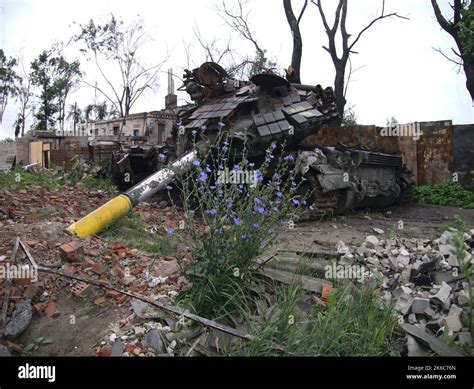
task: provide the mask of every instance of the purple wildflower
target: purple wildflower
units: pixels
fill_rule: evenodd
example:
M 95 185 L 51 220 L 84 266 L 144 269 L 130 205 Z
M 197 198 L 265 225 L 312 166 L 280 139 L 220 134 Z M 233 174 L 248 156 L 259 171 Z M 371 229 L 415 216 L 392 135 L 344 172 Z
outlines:
M 212 210 L 208 210 L 207 213 L 207 214 L 211 215 L 215 215 L 217 214 L 217 210 L 215 209 L 210 209 Z

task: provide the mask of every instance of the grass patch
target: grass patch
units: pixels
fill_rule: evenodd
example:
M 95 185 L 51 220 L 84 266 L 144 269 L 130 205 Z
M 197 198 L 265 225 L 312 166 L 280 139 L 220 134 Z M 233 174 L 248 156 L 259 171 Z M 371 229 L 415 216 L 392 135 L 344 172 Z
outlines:
M 32 173 L 25 171 L 22 167 L 18 167 L 6 172 L 0 172 L 0 188 L 4 188 L 12 191 L 19 190 L 29 187 L 34 186 L 48 187 L 50 190 L 54 190 L 60 187 L 62 184 L 59 176 L 49 175 L 42 172 Z
M 50 207 L 44 207 L 33 211 L 36 215 L 42 219 L 47 219 L 55 215 L 62 216 L 62 211 L 61 209 L 57 207 L 53 207 L 49 206 Z
M 77 184 L 80 183 L 89 189 L 102 190 L 109 192 L 117 191 L 117 188 L 110 177 L 98 178 L 90 174 L 82 172 L 75 172 L 67 174 L 57 174 L 41 171 L 34 173 L 26 171 L 21 167 L 16 167 L 8 172 L 0 172 L 0 188 L 5 188 L 11 191 L 21 190 L 32 186 L 47 187 L 51 191 L 56 190 L 63 186 L 73 187 Z
M 370 356 L 397 355 L 394 345 L 391 341 L 391 334 L 396 324 L 396 316 L 391 308 L 381 309 L 373 299 L 372 290 L 366 287 L 354 289 L 350 295 L 344 287 L 329 296 L 327 309 L 323 310 L 318 307 L 314 307 L 309 314 L 303 314 L 297 307 L 297 302 L 301 297 L 301 293 L 297 286 L 292 285 L 285 289 L 278 290 L 275 304 L 267 305 L 265 310 L 260 309 L 259 315 L 248 319 L 248 323 L 255 338 L 253 341 L 243 343 L 229 353 L 233 355 L 258 356 L 276 356 L 280 355 L 295 356 Z M 285 347 L 285 353 L 275 349 L 275 343 Z
M 120 242 L 127 246 L 142 250 L 150 253 L 164 255 L 164 256 L 172 254 L 175 249 L 175 244 L 172 237 L 166 235 L 162 236 L 157 234 L 152 234 L 146 230 L 146 223 L 140 218 L 138 214 L 132 211 L 114 223 L 106 227 L 100 235 L 106 240 L 110 242 Z
M 474 192 L 465 189 L 458 183 L 450 181 L 432 186 L 420 186 L 412 189 L 412 198 L 414 202 L 422 204 L 432 204 L 454 206 L 465 208 L 474 208 Z

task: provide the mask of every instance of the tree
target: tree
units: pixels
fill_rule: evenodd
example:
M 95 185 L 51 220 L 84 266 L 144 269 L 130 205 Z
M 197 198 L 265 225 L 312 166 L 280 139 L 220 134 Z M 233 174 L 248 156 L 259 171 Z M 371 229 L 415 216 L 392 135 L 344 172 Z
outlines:
M 3 113 L 7 105 L 9 97 L 14 97 L 16 93 L 16 85 L 19 80 L 19 78 L 15 71 L 15 68 L 17 64 L 17 60 L 11 57 L 9 58 L 7 57 L 2 49 L 0 49 L 0 124 L 2 121 Z
M 236 32 L 242 38 L 253 46 L 254 56 L 246 55 L 236 59 L 228 43 L 227 49 L 233 61 L 232 66 L 229 66 L 227 70 L 231 75 L 250 78 L 254 75 L 272 70 L 276 67 L 276 63 L 268 58 L 267 51 L 261 45 L 256 38 L 250 23 L 250 17 L 251 11 L 246 10 L 248 3 L 246 0 L 237 0 L 236 7 L 230 8 L 225 0 L 222 1 L 220 6 L 216 4 L 215 9 L 226 25 Z M 199 40 L 202 46 L 202 41 Z
M 16 87 L 16 99 L 19 106 L 18 110 L 17 117 L 14 124 L 15 132 L 15 137 L 18 137 L 19 135 L 24 136 L 25 130 L 26 122 L 32 111 L 34 109 L 31 101 L 33 96 L 31 79 L 23 67 L 23 74 L 19 82 Z
M 59 109 L 55 99 L 56 95 L 53 87 L 54 81 L 54 76 L 56 61 L 51 52 L 44 50 L 31 64 L 31 73 L 30 75 L 32 84 L 39 89 L 39 95 L 40 105 L 37 111 L 34 115 L 36 120 L 35 129 L 47 131 L 49 127 L 55 127 L 56 121 L 56 115 Z
M 86 122 L 101 121 L 106 120 L 117 117 L 118 115 L 113 106 L 109 106 L 106 101 L 96 104 L 88 104 L 83 110 L 78 108 L 76 104 L 70 104 L 67 119 L 75 122 L 73 123 L 81 123 Z
M 68 95 L 78 84 L 82 74 L 79 61 L 68 62 L 62 55 L 58 57 L 56 79 L 54 82 L 53 86 L 57 95 L 58 105 L 58 118 L 60 125 L 60 129 L 64 131 L 64 121 L 66 113 L 66 100 Z
M 64 121 L 66 100 L 68 95 L 72 88 L 76 85 L 81 74 L 78 61 L 68 62 L 60 53 L 56 47 L 51 50 L 46 50 L 41 53 L 38 58 L 33 61 L 31 65 L 31 83 L 40 89 L 40 106 L 38 110 L 34 115 L 37 121 L 35 128 L 38 130 L 46 130 L 56 125 L 56 120 L 59 120 L 61 129 L 63 129 Z
M 405 19 L 408 19 L 395 13 L 385 13 L 385 1 L 383 0 L 380 14 L 364 27 L 357 35 L 349 34 L 347 30 L 346 23 L 348 11 L 348 0 L 339 0 L 335 13 L 335 18 L 332 27 L 329 23 L 322 5 L 322 0 L 311 0 L 318 10 L 328 38 L 328 46 L 323 46 L 323 49 L 327 51 L 330 55 L 335 68 L 335 74 L 334 89 L 337 108 L 341 119 L 344 114 L 344 108 L 346 104 L 346 90 L 345 86 L 346 80 L 346 69 L 351 54 L 356 54 L 354 48 L 362 36 L 379 21 L 385 19 L 395 17 Z M 340 54 L 336 42 L 338 31 L 340 33 L 342 44 L 342 51 Z M 354 35 L 356 37 L 351 40 Z
M 442 13 L 436 0 L 430 0 L 437 20 L 442 29 L 452 36 L 457 46 L 457 50 L 451 49 L 457 58 L 453 59 L 445 55 L 439 49 L 437 50 L 449 60 L 461 66 L 464 70 L 466 78 L 466 87 L 472 98 L 474 104 L 474 2 L 470 0 L 455 0 L 451 5 L 453 12 L 453 17 L 448 20 Z
M 74 125 L 78 123 L 83 123 L 84 121 L 84 117 L 81 108 L 77 107 L 77 104 L 70 104 L 68 110 L 68 112 L 66 118 L 68 120 L 73 121 Z
M 350 104 L 346 104 L 345 108 L 341 123 L 342 126 L 355 126 L 358 124 L 357 121 L 357 115 L 355 111 L 354 106 Z
M 293 11 L 291 0 L 283 0 L 283 3 L 286 16 L 292 34 L 293 40 L 293 47 L 291 64 L 286 73 L 287 78 L 290 82 L 297 83 L 301 83 L 300 73 L 301 69 L 301 64 L 303 44 L 302 38 L 299 25 L 308 3 L 308 0 L 305 0 L 302 8 L 297 19 Z
M 139 18 L 127 26 L 122 20 L 117 20 L 112 13 L 110 19 L 103 25 L 97 24 L 92 18 L 87 25 L 80 25 L 80 32 L 72 37 L 72 41 L 81 44 L 81 51 L 97 68 L 105 85 L 100 86 L 83 80 L 85 84 L 95 89 L 107 99 L 122 118 L 128 116 L 132 107 L 145 91 L 157 85 L 159 72 L 164 61 L 150 65 L 146 64 L 144 59 L 147 54 L 145 45 L 152 40 L 144 31 L 143 19 Z M 118 74 L 122 77 L 118 83 L 109 74 Z M 116 70 L 105 70 L 107 65 Z

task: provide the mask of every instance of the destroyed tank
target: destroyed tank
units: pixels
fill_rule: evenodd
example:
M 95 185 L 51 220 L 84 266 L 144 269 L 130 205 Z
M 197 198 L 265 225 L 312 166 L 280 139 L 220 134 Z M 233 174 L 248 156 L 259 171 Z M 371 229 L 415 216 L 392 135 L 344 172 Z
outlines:
M 291 154 L 295 169 L 306 178 L 304 187 L 299 189 L 311 194 L 312 213 L 305 214 L 305 219 L 330 213 L 339 213 L 356 208 L 383 208 L 401 201 L 410 184 L 410 175 L 403 163 L 401 156 L 339 145 L 332 147 L 323 146 L 313 147 L 305 146 L 304 140 L 321 129 L 337 126 L 339 120 L 333 88 L 290 83 L 284 78 L 272 73 L 257 74 L 247 81 L 241 81 L 230 77 L 222 67 L 217 64 L 208 62 L 193 70 L 186 70 L 180 90 L 187 92 L 194 103 L 180 109 L 172 133 L 172 140 L 165 145 L 155 145 L 150 148 L 133 147 L 129 150 L 113 156 L 111 169 L 121 188 L 132 187 L 68 228 L 69 233 L 85 236 L 98 232 L 104 226 L 125 214 L 136 204 L 150 198 L 168 186 L 177 176 L 191 169 L 194 161 L 220 145 L 223 132 L 232 147 L 232 156 L 229 160 L 229 167 L 240 160 L 244 146 L 247 153 L 246 158 L 258 168 L 264 161 L 267 151 L 271 146 L 275 153 Z
M 306 179 L 306 188 L 301 189 L 312 193 L 313 212 L 314 216 L 331 213 L 339 213 L 356 208 L 382 208 L 400 202 L 410 183 L 410 173 L 403 164 L 401 156 L 348 147 L 341 144 L 335 147 L 307 147 L 303 142 L 308 136 L 316 134 L 321 128 L 338 126 L 339 120 L 333 89 L 329 87 L 324 89 L 319 85 L 314 86 L 290 83 L 284 78 L 272 73 L 257 74 L 248 81 L 242 81 L 230 78 L 223 68 L 214 63 L 205 63 L 195 70 L 185 72 L 183 85 L 180 89 L 187 92 L 195 105 L 180 112 L 173 134 L 173 139 L 177 149 L 177 155 L 182 155 L 193 148 L 193 144 L 201 140 L 216 145 L 219 132 L 224 131 L 233 145 L 237 159 L 246 144 L 247 158 L 258 166 L 264 161 L 267 150 L 273 144 L 286 144 L 283 150 L 279 148 L 274 151 L 292 155 L 296 168 Z

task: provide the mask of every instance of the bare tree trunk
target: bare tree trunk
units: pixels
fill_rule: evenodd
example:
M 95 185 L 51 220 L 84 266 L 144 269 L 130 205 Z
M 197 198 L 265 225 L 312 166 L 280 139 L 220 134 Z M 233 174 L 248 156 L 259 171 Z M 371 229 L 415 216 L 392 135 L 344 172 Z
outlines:
M 308 0 L 306 0 L 297 20 L 292 8 L 291 0 L 283 0 L 283 3 L 286 16 L 292 34 L 293 40 L 293 50 L 292 55 L 291 64 L 287 72 L 286 78 L 291 82 L 296 83 L 301 83 L 301 79 L 300 75 L 301 69 L 301 64 L 303 45 L 302 37 L 300 31 L 299 24 L 307 6 Z
M 336 68 L 336 73 L 334 85 L 335 87 L 335 98 L 336 104 L 340 118 L 341 123 L 344 112 L 345 106 L 347 101 L 346 101 L 344 93 L 345 91 L 345 74 L 346 62 L 341 62 Z
M 466 77 L 466 85 L 467 89 L 470 94 L 474 105 L 474 63 L 469 63 L 469 62 L 465 60 L 464 63 L 464 70 Z
M 353 49 L 364 33 L 367 31 L 377 22 L 384 19 L 394 17 L 408 19 L 395 13 L 385 14 L 385 1 L 382 0 L 382 5 L 380 15 L 376 17 L 356 35 L 349 34 L 346 27 L 346 22 L 348 10 L 348 0 L 339 0 L 335 13 L 334 24 L 330 26 L 325 12 L 323 8 L 321 0 L 310 0 L 317 7 L 328 38 L 328 45 L 323 47 L 330 55 L 333 62 L 336 74 L 334 88 L 336 103 L 341 123 L 346 103 L 345 94 L 347 88 L 345 88 L 345 77 L 346 67 L 351 54 L 355 54 Z M 339 51 L 336 44 L 336 34 L 340 32 L 342 48 L 342 52 L 339 56 Z M 351 41 L 351 37 L 356 37 Z
M 454 0 L 454 4 L 450 6 L 454 12 L 453 18 L 448 20 L 443 16 L 436 0 L 431 0 L 432 6 L 437 20 L 442 29 L 452 36 L 456 43 L 458 49 L 458 53 L 453 49 L 454 53 L 462 60 L 462 63 L 448 58 L 449 60 L 462 66 L 464 70 L 466 78 L 466 87 L 471 96 L 474 105 L 474 57 L 465 51 L 459 32 L 460 24 L 463 20 L 462 8 L 464 7 L 464 3 L 459 0 Z M 469 7 L 474 7 L 474 2 L 470 3 Z

